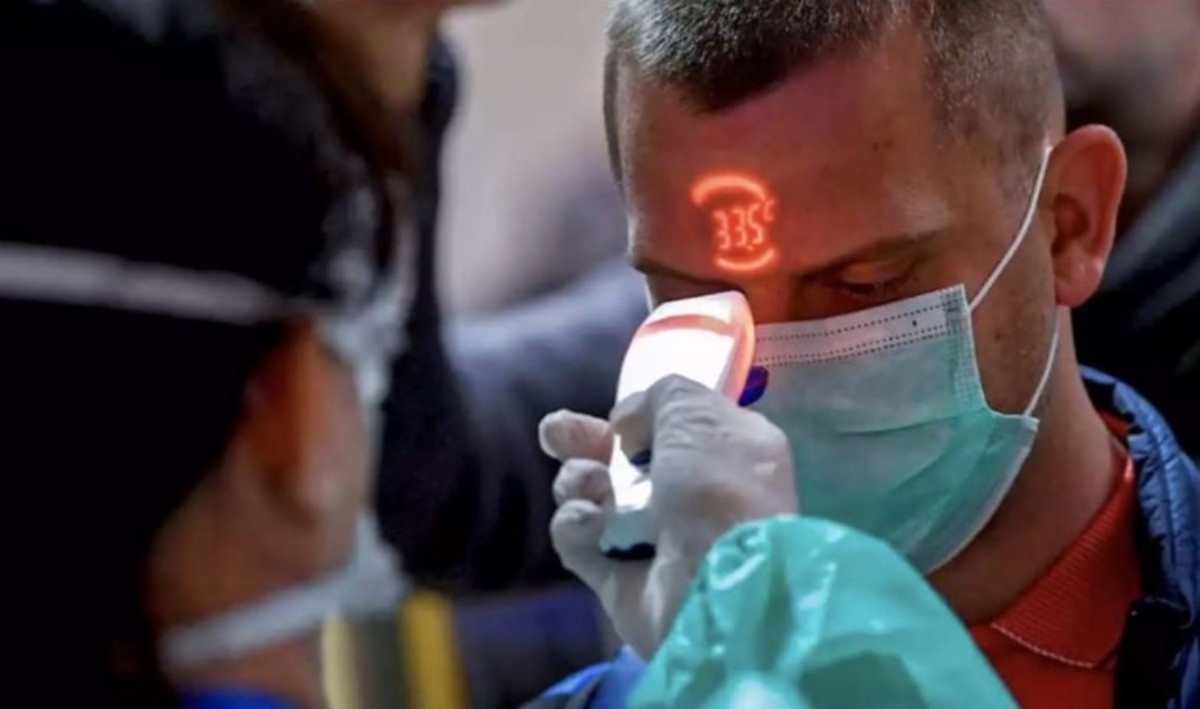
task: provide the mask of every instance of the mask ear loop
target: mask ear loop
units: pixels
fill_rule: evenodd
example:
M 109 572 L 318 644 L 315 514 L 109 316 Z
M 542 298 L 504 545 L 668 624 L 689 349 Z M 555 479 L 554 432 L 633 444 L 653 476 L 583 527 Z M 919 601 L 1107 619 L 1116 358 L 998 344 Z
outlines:
M 1022 416 L 1031 417 L 1041 402 L 1054 367 L 1060 342 L 1060 328 L 1056 311 L 1055 321 L 1048 360 L 1029 404 Z
M 989 277 L 969 304 L 970 311 L 974 312 L 992 290 L 1026 239 L 1031 229 L 1048 170 L 1052 148 L 1048 145 L 1044 150 L 1043 158 L 1041 162 L 1030 201 L 1016 237 L 1007 251 Z

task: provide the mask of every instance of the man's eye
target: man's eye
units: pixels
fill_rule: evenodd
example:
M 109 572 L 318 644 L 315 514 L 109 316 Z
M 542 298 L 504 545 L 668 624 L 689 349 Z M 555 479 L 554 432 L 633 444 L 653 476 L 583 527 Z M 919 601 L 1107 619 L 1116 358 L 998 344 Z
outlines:
M 897 295 L 910 279 L 911 274 L 907 273 L 901 276 L 887 280 L 873 283 L 859 283 L 840 281 L 836 282 L 836 288 L 855 300 L 875 302 L 884 301 Z

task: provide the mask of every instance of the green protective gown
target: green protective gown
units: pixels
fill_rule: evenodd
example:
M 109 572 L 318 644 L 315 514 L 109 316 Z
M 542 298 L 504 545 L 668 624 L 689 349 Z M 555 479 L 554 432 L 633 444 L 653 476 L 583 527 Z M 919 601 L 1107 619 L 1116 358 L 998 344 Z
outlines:
M 805 517 L 782 517 L 740 526 L 723 537 L 709 553 L 673 627 L 631 697 L 630 707 L 802 707 L 816 709 L 894 708 L 899 709 L 1009 709 L 1017 706 L 960 621 L 929 585 L 900 555 L 878 540 L 835 523 Z

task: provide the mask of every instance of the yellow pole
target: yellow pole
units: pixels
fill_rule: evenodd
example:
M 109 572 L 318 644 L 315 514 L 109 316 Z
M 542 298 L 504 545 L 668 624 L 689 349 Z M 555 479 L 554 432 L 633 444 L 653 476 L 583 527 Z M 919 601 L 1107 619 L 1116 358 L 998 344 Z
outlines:
M 322 635 L 322 655 L 323 679 L 330 709 L 366 709 L 363 703 L 357 676 L 352 627 L 349 623 L 340 619 L 332 619 L 325 624 Z
M 398 621 L 403 660 L 408 688 L 409 709 L 467 709 L 468 705 L 463 671 L 455 639 L 452 606 L 445 598 L 426 592 L 417 592 L 408 597 L 400 611 Z

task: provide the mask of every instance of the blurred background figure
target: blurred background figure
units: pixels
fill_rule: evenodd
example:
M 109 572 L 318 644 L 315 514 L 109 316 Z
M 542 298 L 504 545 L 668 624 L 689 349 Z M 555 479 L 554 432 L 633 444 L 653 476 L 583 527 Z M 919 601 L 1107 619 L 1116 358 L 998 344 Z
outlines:
M 371 489 L 373 415 L 384 392 L 413 281 L 411 234 L 403 235 L 413 157 L 376 103 L 353 56 L 301 4 L 283 0 L 123 2 L 116 0 L 7 2 L 0 11 L 0 150 L 5 192 L 0 218 L 0 309 L 5 455 L 12 499 L 31 516 L 12 515 L 5 533 L 11 644 L 19 650 L 7 689 L 8 703 L 41 706 L 226 706 L 233 698 L 262 695 L 300 707 L 322 705 L 316 641 L 325 613 L 346 603 L 364 538 L 357 536 Z
M 554 467 L 538 448 L 536 424 L 546 412 L 568 406 L 603 415 L 611 405 L 619 355 L 646 309 L 636 273 L 616 263 L 577 283 L 569 280 L 623 249 L 623 217 L 605 165 L 599 107 L 603 4 L 568 7 L 546 0 L 516 2 L 472 16 L 456 29 L 474 62 L 466 73 L 441 35 L 443 15 L 465 2 L 353 2 L 324 0 L 316 8 L 359 52 L 369 77 L 392 110 L 416 112 L 421 151 L 420 280 L 407 335 L 417 344 L 396 363 L 377 498 L 381 522 L 388 538 L 403 554 L 406 568 L 420 584 L 463 594 L 543 585 L 565 579 L 546 536 Z M 449 162 L 442 148 L 458 105 L 466 101 L 463 132 Z M 448 325 L 443 290 L 460 305 L 455 323 Z
M 1200 5 L 1194 0 L 1167 0 L 1144 4 L 1131 0 L 1043 0 L 1055 35 L 1072 126 L 1095 122 L 1113 126 L 1125 143 L 1129 162 L 1129 183 L 1116 245 L 1101 292 L 1075 316 L 1081 360 L 1126 380 L 1159 407 L 1192 457 L 1200 456 Z
M 539 451 L 536 424 L 546 412 L 568 406 L 602 415 L 611 407 L 619 355 L 647 308 L 638 278 L 619 256 L 624 240 L 623 214 L 607 172 L 599 112 L 603 3 L 572 7 L 545 0 L 528 0 L 484 8 L 493 3 L 325 0 L 314 5 L 328 27 L 354 47 L 365 76 L 394 117 L 414 114 L 415 126 L 392 119 L 397 134 L 412 133 L 419 150 L 417 287 L 406 331 L 410 346 L 394 365 L 376 498 L 381 524 L 417 586 L 450 595 L 421 595 L 406 604 L 400 618 L 406 632 L 396 648 L 394 629 L 383 623 L 351 633 L 350 650 L 336 653 L 370 690 L 357 700 L 369 706 L 394 701 L 396 653 L 407 663 L 403 695 L 426 706 L 449 707 L 459 699 L 474 706 L 509 706 L 534 695 L 554 678 L 608 654 L 605 627 L 591 594 L 567 581 L 547 537 L 554 463 Z M 480 9 L 452 28 L 469 62 L 465 72 L 442 33 L 445 14 Z M 443 144 L 461 102 L 462 132 L 448 160 Z M 461 687 L 456 699 L 442 690 Z

